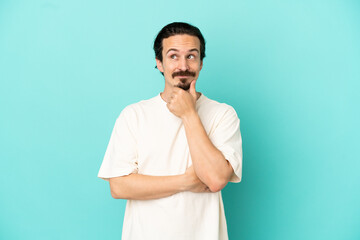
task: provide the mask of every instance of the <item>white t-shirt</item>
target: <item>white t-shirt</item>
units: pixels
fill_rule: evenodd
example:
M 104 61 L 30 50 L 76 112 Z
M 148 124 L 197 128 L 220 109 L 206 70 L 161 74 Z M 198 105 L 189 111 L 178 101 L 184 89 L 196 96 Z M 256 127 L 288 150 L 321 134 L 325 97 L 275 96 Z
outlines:
M 182 120 L 169 111 L 164 101 L 159 94 L 153 98 L 129 105 L 125 107 L 116 121 L 98 176 L 103 179 L 107 180 L 112 177 L 116 177 L 136 173 L 147 175 L 162 176 L 183 174 L 192 163 L 184 127 Z M 125 212 L 122 235 L 122 240 L 223 240 L 228 239 L 227 228 L 221 191 L 213 193 L 204 193 L 182 192 L 163 198 L 151 200 L 128 200 Z M 231 178 L 230 182 L 240 182 L 242 171 L 242 141 L 240 131 L 240 121 L 234 109 L 227 104 L 214 101 L 201 94 L 196 103 L 197 112 L 208 135 L 215 147 L 220 150 L 233 167 L 235 173 Z

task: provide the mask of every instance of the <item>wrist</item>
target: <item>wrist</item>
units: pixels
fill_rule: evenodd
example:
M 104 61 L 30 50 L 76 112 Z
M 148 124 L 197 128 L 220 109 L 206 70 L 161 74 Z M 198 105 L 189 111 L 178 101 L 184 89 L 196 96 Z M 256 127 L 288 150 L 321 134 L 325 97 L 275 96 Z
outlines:
M 182 192 L 187 191 L 189 190 L 188 177 L 186 174 L 181 174 L 183 175 L 179 175 L 180 179 L 180 186 L 179 191 Z
M 188 122 L 192 121 L 198 117 L 198 114 L 196 110 L 195 109 L 191 111 L 190 111 L 182 116 L 181 118 L 183 122 Z

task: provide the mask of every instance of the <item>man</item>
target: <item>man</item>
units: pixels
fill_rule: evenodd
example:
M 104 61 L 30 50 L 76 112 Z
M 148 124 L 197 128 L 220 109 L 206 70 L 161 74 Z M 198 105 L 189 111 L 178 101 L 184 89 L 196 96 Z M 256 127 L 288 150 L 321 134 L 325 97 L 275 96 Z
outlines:
M 208 240 L 228 239 L 227 228 L 221 192 L 228 182 L 240 182 L 242 167 L 242 143 L 239 125 L 240 121 L 234 109 L 229 105 L 211 100 L 195 89 L 196 81 L 202 68 L 205 55 L 205 41 L 199 29 L 186 23 L 175 22 L 164 27 L 155 39 L 154 46 L 157 67 L 165 78 L 165 90 L 153 98 L 126 106 L 116 121 L 98 176 L 109 181 L 112 197 L 119 199 L 128 199 L 124 218 L 122 239 L 178 240 L 191 239 Z

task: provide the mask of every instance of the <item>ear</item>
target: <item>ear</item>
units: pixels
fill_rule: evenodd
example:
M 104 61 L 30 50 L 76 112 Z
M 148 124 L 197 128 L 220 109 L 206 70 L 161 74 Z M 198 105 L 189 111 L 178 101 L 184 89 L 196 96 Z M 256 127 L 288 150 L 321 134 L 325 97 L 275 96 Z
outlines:
M 160 72 L 164 72 L 162 62 L 158 59 L 156 57 L 156 62 L 157 68 L 158 68 Z
M 201 70 L 203 66 L 203 60 L 201 60 L 200 69 Z

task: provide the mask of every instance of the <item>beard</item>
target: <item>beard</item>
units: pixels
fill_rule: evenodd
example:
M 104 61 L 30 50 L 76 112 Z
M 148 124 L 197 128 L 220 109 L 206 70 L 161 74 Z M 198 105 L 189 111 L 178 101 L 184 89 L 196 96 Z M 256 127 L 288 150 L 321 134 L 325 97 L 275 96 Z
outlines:
M 178 84 L 174 85 L 174 87 L 177 87 L 182 89 L 186 91 L 190 88 L 190 84 L 192 84 L 187 82 L 187 78 L 180 78 L 180 81 L 182 81 Z
M 178 87 L 186 91 L 190 88 L 190 86 L 191 82 L 187 82 L 188 80 L 188 78 L 180 78 L 180 83 L 179 83 L 173 86 L 176 87 Z M 186 70 L 187 71 L 183 71 L 175 72 L 172 74 L 173 79 L 174 78 L 177 76 L 185 76 L 194 77 L 196 76 L 196 72 L 194 72 Z

